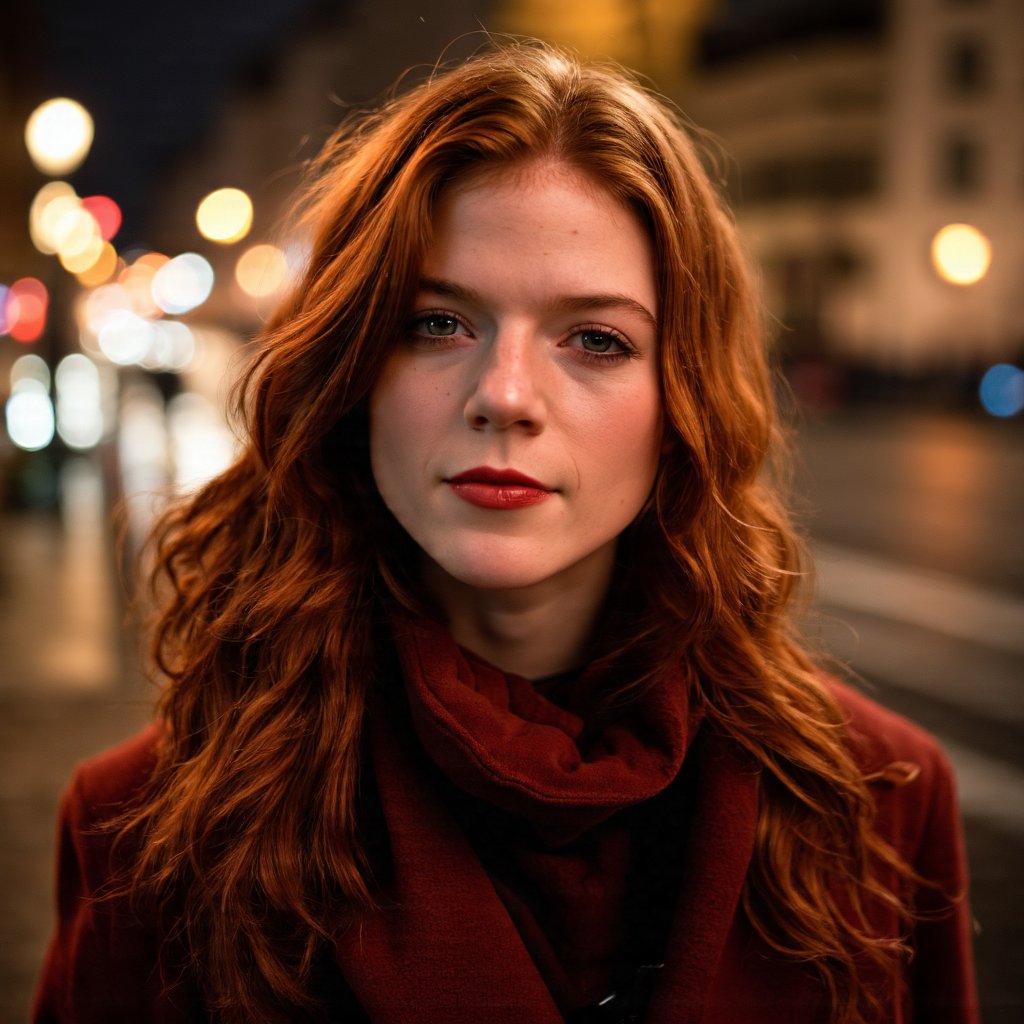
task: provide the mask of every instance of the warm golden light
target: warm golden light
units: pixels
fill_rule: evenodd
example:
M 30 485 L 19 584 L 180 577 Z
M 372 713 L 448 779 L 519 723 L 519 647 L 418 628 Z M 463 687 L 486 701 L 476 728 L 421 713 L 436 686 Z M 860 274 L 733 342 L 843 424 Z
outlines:
M 105 243 L 97 236 L 88 248 L 71 254 L 59 254 L 60 263 L 68 272 L 77 275 L 87 272 L 96 265 L 103 255 Z
M 251 201 L 246 193 L 236 188 L 222 188 L 207 195 L 198 206 L 196 214 L 196 223 L 201 234 L 207 239 L 224 244 L 234 243 L 246 236 L 250 229 L 253 217 L 253 209 Z
M 76 101 L 66 98 L 57 98 L 45 102 L 30 115 L 25 130 L 25 139 L 30 157 L 38 169 L 47 175 L 63 175 L 76 169 L 86 157 L 94 138 L 94 126 L 90 114 Z
M 76 272 L 77 279 L 83 286 L 94 287 L 105 283 L 113 277 L 118 267 L 118 258 L 115 248 L 108 242 L 104 242 L 100 253 L 95 262 L 84 270 Z
M 951 224 L 942 228 L 934 237 L 931 248 L 932 261 L 939 276 L 948 282 L 960 285 L 971 285 L 982 279 L 988 271 L 991 261 L 991 246 L 988 239 L 976 228 L 968 224 Z
M 53 238 L 58 256 L 63 260 L 92 250 L 97 254 L 103 243 L 96 220 L 83 208 L 79 206 L 64 214 L 55 226 Z
M 236 265 L 235 276 L 237 283 L 246 294 L 254 298 L 264 298 L 279 292 L 288 280 L 289 272 L 285 254 L 275 246 L 268 244 L 258 244 L 247 250 L 239 259 Z
M 131 309 L 140 315 L 147 317 L 157 317 L 161 315 L 161 310 L 154 300 L 152 292 L 152 282 L 158 270 L 168 262 L 168 257 L 162 254 L 150 252 L 139 257 L 119 274 L 118 280 L 131 297 Z
M 81 202 L 71 185 L 62 181 L 53 181 L 43 186 L 34 198 L 30 208 L 29 219 L 30 235 L 35 246 L 42 253 L 49 255 L 56 253 L 57 249 L 55 236 L 57 228 L 64 216 L 80 209 Z

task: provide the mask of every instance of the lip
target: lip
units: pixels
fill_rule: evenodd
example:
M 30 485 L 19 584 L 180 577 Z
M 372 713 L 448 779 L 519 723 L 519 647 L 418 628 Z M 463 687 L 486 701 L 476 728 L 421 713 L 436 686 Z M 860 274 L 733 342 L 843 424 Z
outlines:
M 457 496 L 468 503 L 481 508 L 500 510 L 510 510 L 528 507 L 545 501 L 555 492 L 538 481 L 513 469 L 498 469 L 490 467 L 476 467 L 444 480 Z

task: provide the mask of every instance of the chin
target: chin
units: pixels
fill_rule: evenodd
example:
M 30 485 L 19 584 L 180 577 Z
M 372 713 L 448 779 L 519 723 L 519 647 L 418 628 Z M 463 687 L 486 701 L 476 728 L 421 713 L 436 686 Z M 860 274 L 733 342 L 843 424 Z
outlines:
M 544 569 L 515 562 L 510 563 L 499 560 L 467 564 L 438 562 L 437 569 L 444 575 L 466 587 L 483 590 L 505 590 L 522 589 L 541 583 L 557 574 L 557 570 Z
M 429 552 L 429 561 L 433 564 L 428 573 L 436 573 L 466 587 L 484 590 L 522 589 L 541 583 L 560 573 L 565 567 L 560 561 L 540 558 L 536 541 L 496 542 L 493 537 L 486 542 L 461 545 L 445 550 Z

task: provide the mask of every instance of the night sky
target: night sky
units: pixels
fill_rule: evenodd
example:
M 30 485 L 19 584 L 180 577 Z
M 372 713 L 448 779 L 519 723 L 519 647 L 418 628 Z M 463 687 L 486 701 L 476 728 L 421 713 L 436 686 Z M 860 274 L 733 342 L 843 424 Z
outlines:
M 117 198 L 125 217 L 122 237 L 137 237 L 143 224 L 148 184 L 173 155 L 201 140 L 229 83 L 276 45 L 316 6 L 314 0 L 101 0 L 20 0 L 18 18 L 23 39 L 31 45 L 31 53 L 20 50 L 18 62 L 25 73 L 14 83 L 30 107 L 54 95 L 67 95 L 84 104 L 94 117 L 97 131 L 90 156 L 71 179 L 80 194 L 105 193 Z M 335 10 L 348 0 L 334 0 Z
M 321 9 L 343 14 L 350 7 L 358 17 L 356 0 L 18 0 L 9 6 L 4 63 L 0 75 L 27 113 L 42 100 L 63 94 L 82 102 L 94 116 L 97 132 L 89 157 L 71 179 L 80 194 L 106 193 L 117 199 L 125 216 L 122 241 L 142 237 L 149 184 L 180 151 L 201 141 L 229 84 L 273 55 L 285 38 Z M 826 5 L 812 0 L 726 0 L 715 15 L 702 52 L 711 61 L 729 59 L 778 40 L 779 33 L 821 30 L 822 23 L 877 14 L 882 0 L 834 0 Z M 425 0 L 425 11 L 435 10 L 445 0 Z

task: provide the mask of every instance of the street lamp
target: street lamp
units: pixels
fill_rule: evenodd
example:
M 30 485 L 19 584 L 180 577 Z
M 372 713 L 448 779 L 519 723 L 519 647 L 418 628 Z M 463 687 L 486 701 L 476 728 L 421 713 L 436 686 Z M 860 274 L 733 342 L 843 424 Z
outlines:
M 58 98 L 45 101 L 29 117 L 25 131 L 25 142 L 32 161 L 41 172 L 50 176 L 57 176 L 70 173 L 80 165 L 88 153 L 94 137 L 94 127 L 92 117 L 82 105 L 68 98 Z
M 964 286 L 974 284 L 981 280 L 987 273 L 991 262 L 991 244 L 984 234 L 972 225 L 960 223 L 947 225 L 937 232 L 932 241 L 931 251 L 933 263 L 937 272 L 941 278 L 951 283 Z
M 235 243 L 245 237 L 251 228 L 253 217 L 253 205 L 248 195 L 242 190 L 235 188 L 221 188 L 207 195 L 198 206 L 196 213 L 196 223 L 201 234 L 209 240 L 226 245 Z

